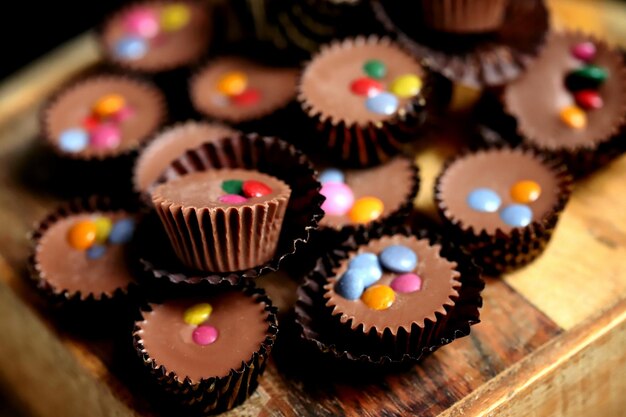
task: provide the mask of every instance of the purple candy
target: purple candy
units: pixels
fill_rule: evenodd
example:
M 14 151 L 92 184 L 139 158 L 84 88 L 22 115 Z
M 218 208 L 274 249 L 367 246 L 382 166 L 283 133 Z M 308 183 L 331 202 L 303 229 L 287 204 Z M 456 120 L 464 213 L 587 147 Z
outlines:
M 594 43 L 589 41 L 585 41 L 587 42 L 582 42 L 573 46 L 571 52 L 574 57 L 584 62 L 588 62 L 594 59 L 596 54 L 596 47 Z
M 398 293 L 409 293 L 421 290 L 422 283 L 421 278 L 417 275 L 413 273 L 407 273 L 398 276 L 392 281 L 390 285 L 393 290 Z
M 223 195 L 218 198 L 218 201 L 222 203 L 231 204 L 238 204 L 245 203 L 248 199 L 245 197 L 239 195 L 233 194 L 226 194 L 228 195 Z

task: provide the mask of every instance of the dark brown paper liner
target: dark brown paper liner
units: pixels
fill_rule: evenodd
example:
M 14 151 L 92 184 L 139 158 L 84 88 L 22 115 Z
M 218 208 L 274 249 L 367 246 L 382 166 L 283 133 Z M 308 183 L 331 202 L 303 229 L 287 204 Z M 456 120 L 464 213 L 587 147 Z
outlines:
M 457 270 L 461 275 L 459 279 L 461 283 L 454 306 L 446 309 L 448 313 L 445 317 L 437 314 L 437 322 L 426 321 L 424 330 L 413 324 L 409 333 L 400 329 L 396 335 L 386 328 L 381 337 L 375 330 L 367 334 L 358 329 L 352 331 L 344 325 L 338 325 L 338 319 L 332 315 L 324 297 L 324 286 L 341 260 L 367 242 L 385 235 L 403 234 L 410 235 L 409 228 L 401 226 L 380 228 L 356 234 L 328 252 L 323 256 L 298 290 L 298 299 L 295 310 L 296 314 L 296 324 L 300 330 L 300 337 L 328 358 L 363 366 L 388 367 L 417 361 L 438 348 L 470 333 L 470 326 L 479 323 L 479 308 L 483 305 L 480 293 L 484 287 L 478 268 L 474 265 L 470 257 L 452 244 L 421 230 L 415 233 L 416 238 L 426 238 L 433 244 L 440 244 L 442 256 L 457 263 Z
M 276 315 L 277 311 L 263 290 L 247 283 L 241 290 L 247 295 L 254 298 L 257 302 L 265 304 L 265 310 L 268 314 L 267 322 L 268 326 L 265 339 L 258 350 L 249 358 L 242 361 L 242 366 L 238 369 L 232 369 L 226 377 L 211 377 L 195 382 L 172 371 L 168 371 L 146 352 L 141 337 L 138 333 L 139 328 L 136 324 L 133 333 L 133 341 L 135 349 L 142 361 L 145 369 L 149 372 L 153 380 L 162 391 L 174 401 L 178 403 L 191 413 L 203 415 L 229 410 L 249 397 L 258 386 L 258 381 L 264 372 L 267 360 L 275 343 L 278 327 Z M 224 285 L 209 287 L 209 291 L 214 292 L 224 288 L 235 289 L 226 283 L 221 283 Z M 150 306 L 144 306 L 141 311 L 150 311 Z M 192 294 L 198 296 L 197 286 Z M 137 321 L 142 320 L 142 315 Z
M 420 23 L 422 14 L 422 1 L 399 4 L 377 0 L 371 0 L 375 15 L 388 31 L 394 34 L 397 40 L 415 55 L 426 60 L 432 69 L 459 83 L 474 87 L 494 86 L 504 84 L 518 77 L 524 70 L 532 59 L 539 51 L 549 27 L 549 14 L 543 0 L 510 0 L 504 24 L 496 31 L 488 34 L 470 35 L 446 34 L 432 31 Z
M 243 279 L 254 278 L 267 272 L 276 271 L 285 257 L 292 255 L 308 241 L 310 233 L 315 229 L 323 214 L 321 207 L 324 197 L 319 194 L 320 185 L 315 176 L 315 172 L 308 158 L 294 147 L 281 140 L 252 134 L 229 138 L 224 138 L 214 142 L 204 144 L 199 148 L 189 151 L 174 162 L 165 172 L 161 181 L 170 180 L 191 172 L 203 171 L 208 169 L 231 168 L 252 169 L 276 177 L 290 186 L 291 192 L 275 255 L 270 261 L 244 271 L 224 273 L 214 273 L 191 270 L 172 260 L 171 246 L 150 247 L 146 245 L 141 252 L 140 260 L 146 270 L 155 278 L 163 278 L 173 283 L 187 282 L 192 283 L 210 282 L 214 284 L 224 281 L 235 283 Z M 144 238 L 148 241 L 155 239 L 162 239 L 162 228 L 149 227 Z
M 56 289 L 46 280 L 45 273 L 40 269 L 35 256 L 40 240 L 51 226 L 60 220 L 70 216 L 84 213 L 125 211 L 131 213 L 137 213 L 138 206 L 134 200 L 113 200 L 104 196 L 94 196 L 87 198 L 73 200 L 63 204 L 49 214 L 40 222 L 36 226 L 34 230 L 29 236 L 31 244 L 31 253 L 28 259 L 28 265 L 30 277 L 37 288 L 47 299 L 53 305 L 67 307 L 91 307 L 97 309 L 107 307 L 115 308 L 129 304 L 129 300 L 133 299 L 138 295 L 139 289 L 137 283 L 131 283 L 125 288 L 118 288 L 112 293 L 86 293 L 78 291 L 74 292 L 62 289 Z M 129 259 L 128 266 L 138 276 L 140 272 L 139 268 L 135 271 L 135 264 L 130 260 L 132 252 L 130 249 L 127 254 Z
M 540 220 L 535 220 L 527 226 L 522 228 L 513 228 L 508 234 L 499 229 L 493 234 L 489 234 L 485 230 L 477 231 L 470 225 L 464 224 L 461 219 L 450 218 L 445 215 L 447 208 L 441 197 L 441 181 L 448 167 L 460 159 L 464 158 L 468 153 L 461 154 L 447 162 L 436 180 L 435 191 L 435 199 L 439 214 L 444 221 L 448 235 L 474 257 L 475 262 L 482 268 L 486 274 L 496 275 L 519 268 L 533 261 L 544 251 L 554 231 L 561 213 L 569 199 L 573 186 L 571 174 L 559 160 L 548 159 L 528 148 L 517 147 L 520 152 L 532 155 L 542 162 L 553 171 L 558 180 L 559 192 L 552 211 Z
M 355 123 L 349 124 L 343 121 L 335 121 L 324 113 L 324 109 L 315 109 L 298 86 L 298 99 L 303 111 L 308 117 L 308 121 L 313 136 L 310 140 L 318 143 L 325 148 L 336 158 L 351 166 L 362 167 L 375 165 L 388 160 L 393 156 L 399 153 L 403 145 L 419 138 L 424 123 L 427 117 L 429 102 L 435 95 L 433 77 L 426 63 L 420 62 L 425 74 L 423 82 L 424 86 L 421 93 L 407 102 L 405 106 L 397 111 L 395 115 L 386 120 L 361 126 Z M 390 39 L 371 36 L 347 39 L 324 46 L 317 55 L 323 54 L 328 50 L 352 43 L 375 44 L 394 44 Z

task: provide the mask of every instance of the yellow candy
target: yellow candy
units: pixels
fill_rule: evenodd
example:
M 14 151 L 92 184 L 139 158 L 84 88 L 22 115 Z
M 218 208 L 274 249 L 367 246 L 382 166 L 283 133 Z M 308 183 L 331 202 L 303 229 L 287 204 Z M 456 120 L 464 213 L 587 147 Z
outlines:
M 518 181 L 518 182 L 514 184 L 510 191 L 511 196 L 516 202 L 525 204 L 530 203 L 536 201 L 539 197 L 541 193 L 541 188 L 539 184 L 533 181 L 529 180 Z
M 180 29 L 189 23 L 191 16 L 190 10 L 186 5 L 180 4 L 173 4 L 171 5 L 165 6 L 161 14 L 160 22 L 162 30 L 168 32 L 175 31 Z
M 229 72 L 219 79 L 217 86 L 218 91 L 225 95 L 229 96 L 233 96 L 241 94 L 247 87 L 247 77 L 244 73 L 240 72 Z
M 560 113 L 560 118 L 565 124 L 571 128 L 579 130 L 585 128 L 587 125 L 587 117 L 585 112 L 581 109 L 576 106 L 567 106 L 562 109 Z
M 94 222 L 87 220 L 83 221 L 76 222 L 69 230 L 68 235 L 68 241 L 71 246 L 76 249 L 82 250 L 90 248 L 94 243 L 96 239 L 96 226 Z
M 212 306 L 207 303 L 201 303 L 193 306 L 187 309 L 184 313 L 184 318 L 185 323 L 192 325 L 199 325 L 203 323 L 208 319 L 212 312 Z
M 117 94 L 108 94 L 101 97 L 95 104 L 93 108 L 93 112 L 98 116 L 102 118 L 110 116 L 118 112 L 126 106 L 126 102 L 125 98 L 121 95 Z
M 394 79 L 390 86 L 390 91 L 397 96 L 401 98 L 408 98 L 413 97 L 420 93 L 423 84 L 422 80 L 418 76 L 411 74 L 407 74 L 398 77 Z
M 395 294 L 394 290 L 390 287 L 385 285 L 374 285 L 365 290 L 360 299 L 370 308 L 376 310 L 384 310 L 390 307 L 394 303 L 395 299 Z
M 382 201 L 375 197 L 361 197 L 353 205 L 348 214 L 351 221 L 355 223 L 366 223 L 378 219 L 382 214 L 384 210 L 384 205 Z
M 109 235 L 112 228 L 112 222 L 109 218 L 105 217 L 100 217 L 96 219 L 95 218 L 94 223 L 96 227 L 96 242 L 101 243 L 105 243 L 107 240 Z

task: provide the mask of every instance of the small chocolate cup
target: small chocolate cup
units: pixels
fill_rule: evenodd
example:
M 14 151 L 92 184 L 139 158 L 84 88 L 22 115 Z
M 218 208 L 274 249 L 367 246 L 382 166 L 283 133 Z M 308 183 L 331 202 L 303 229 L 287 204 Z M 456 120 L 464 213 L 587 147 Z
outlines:
M 473 33 L 481 33 L 493 31 L 497 29 L 503 24 L 508 0 L 421 0 L 424 23 L 431 28 L 438 31 L 464 34 Z
M 429 234 L 424 230 L 413 233 L 419 239 L 428 239 L 432 245 L 437 244 L 441 245 L 441 256 L 457 263 L 456 270 L 460 272 L 460 286 L 452 308 L 447 309 L 446 317 L 438 316 L 438 320 L 427 325 L 425 329 L 418 329 L 416 325 L 412 325 L 412 331 L 404 334 L 399 332 L 395 335 L 387 328 L 383 333 L 382 338 L 364 333 L 359 329 L 351 330 L 347 326 L 338 325 L 337 320 L 331 313 L 331 309 L 325 305 L 327 300 L 324 296 L 327 277 L 334 275 L 334 270 L 347 255 L 369 241 L 383 236 L 399 234 L 410 236 L 411 232 L 405 225 L 379 228 L 356 234 L 328 252 L 320 258 L 315 268 L 298 289 L 298 300 L 296 306 L 296 324 L 300 330 L 300 336 L 309 346 L 313 346 L 327 359 L 360 367 L 383 369 L 391 369 L 418 361 L 442 346 L 469 334 L 471 325 L 479 323 L 479 310 L 482 305 L 482 298 L 480 294 L 484 286 L 479 270 L 468 255 L 450 242 Z
M 549 14 L 543 0 L 517 0 L 508 2 L 504 23 L 491 32 L 474 34 L 445 33 L 434 31 L 426 25 L 415 23 L 425 20 L 426 11 L 423 6 L 423 0 L 404 4 L 371 0 L 372 7 L 377 18 L 386 29 L 396 37 L 398 42 L 418 57 L 426 60 L 432 69 L 454 81 L 475 88 L 499 86 L 505 84 L 518 77 L 538 53 L 544 41 L 549 28 Z M 471 0 L 463 3 L 488 3 L 484 1 Z M 445 3 L 432 0 L 428 3 Z
M 253 135 L 242 135 L 232 138 L 224 138 L 210 143 L 206 143 L 180 157 L 167 169 L 159 182 L 164 182 L 194 172 L 225 168 L 239 168 L 255 170 L 283 181 L 291 188 L 291 195 L 288 202 L 274 257 L 269 261 L 243 271 L 219 273 L 205 272 L 191 269 L 172 259 L 171 245 L 147 245 L 140 250 L 140 260 L 149 274 L 156 278 L 163 278 L 173 283 L 185 282 L 195 284 L 207 281 L 214 284 L 224 281 L 237 282 L 243 279 L 255 278 L 264 273 L 277 270 L 284 258 L 293 254 L 308 241 L 310 233 L 315 229 L 323 214 L 321 207 L 324 197 L 319 194 L 320 184 L 316 181 L 314 169 L 306 156 L 292 146 L 281 140 Z M 140 239 L 147 241 L 163 238 L 163 227 L 145 227 L 145 234 L 140 231 Z
M 531 149 L 520 146 L 512 149 L 534 157 L 540 161 L 553 172 L 558 184 L 558 192 L 552 209 L 541 220 L 533 220 L 528 226 L 514 228 L 508 232 L 498 229 L 493 233 L 487 233 L 484 229 L 476 230 L 459 219 L 446 216 L 447 206 L 441 197 L 442 181 L 448 168 L 470 153 L 461 154 L 447 161 L 436 181 L 435 190 L 435 199 L 439 214 L 444 221 L 447 235 L 456 241 L 463 249 L 472 254 L 477 265 L 481 267 L 486 274 L 496 276 L 519 268 L 530 263 L 543 253 L 549 242 L 555 229 L 561 213 L 569 199 L 573 187 L 572 176 L 562 162 L 556 159 L 549 159 Z M 496 147 L 490 149 L 507 149 L 507 147 Z
M 267 361 L 274 345 L 278 331 L 277 311 L 263 290 L 255 287 L 250 282 L 241 287 L 236 287 L 224 282 L 218 286 L 205 287 L 199 292 L 196 286 L 192 293 L 188 292 L 187 296 L 197 296 L 203 294 L 215 294 L 221 291 L 242 291 L 246 296 L 253 297 L 255 301 L 265 305 L 264 311 L 268 313 L 266 336 L 258 350 L 254 352 L 250 358 L 243 359 L 241 365 L 238 369 L 231 369 L 227 376 L 219 377 L 208 377 L 195 382 L 186 377 L 166 368 L 162 365 L 146 351 L 140 332 L 140 328 L 136 323 L 133 332 L 133 346 L 156 389 L 163 394 L 166 403 L 177 406 L 177 413 L 183 407 L 186 413 L 193 415 L 202 415 L 218 413 L 229 410 L 246 400 L 256 390 L 260 378 L 264 373 Z M 143 313 L 151 311 L 150 305 L 143 305 L 135 323 L 143 320 Z M 184 296 L 180 292 L 176 297 Z
M 381 121 L 370 121 L 364 124 L 346 120 L 329 113 L 325 109 L 319 108 L 309 100 L 303 88 L 303 80 L 307 75 L 307 67 L 317 59 L 321 59 L 330 54 L 337 53 L 349 48 L 371 45 L 379 45 L 402 49 L 388 38 L 369 37 L 350 38 L 323 46 L 320 50 L 305 67 L 299 86 L 298 99 L 312 131 L 309 146 L 320 142 L 329 152 L 329 156 L 348 166 L 363 167 L 379 164 L 398 154 L 404 145 L 419 138 L 428 115 L 431 99 L 435 100 L 435 84 L 433 76 L 425 62 L 416 62 L 422 69 L 423 88 L 419 94 L 409 100 L 390 117 Z M 356 79 L 360 74 L 355 74 Z

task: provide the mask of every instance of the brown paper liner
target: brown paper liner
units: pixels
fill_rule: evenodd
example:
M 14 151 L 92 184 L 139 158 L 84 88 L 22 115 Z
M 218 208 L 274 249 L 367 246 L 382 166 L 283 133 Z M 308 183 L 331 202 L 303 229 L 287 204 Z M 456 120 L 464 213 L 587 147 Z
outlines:
M 571 174 L 559 160 L 545 158 L 531 149 L 523 147 L 518 147 L 521 151 L 535 156 L 553 171 L 559 182 L 559 192 L 553 210 L 541 220 L 535 220 L 527 226 L 522 228 L 515 228 L 506 233 L 499 229 L 494 234 L 490 234 L 483 230 L 477 231 L 470 225 L 465 224 L 459 219 L 448 218 L 445 214 L 447 207 L 440 197 L 441 193 L 441 181 L 447 168 L 467 155 L 467 152 L 447 161 L 436 181 L 435 190 L 435 198 L 439 214 L 444 221 L 448 235 L 464 249 L 473 256 L 476 263 L 483 269 L 486 274 L 497 276 L 505 272 L 519 268 L 533 261 L 545 250 L 554 231 L 561 213 L 569 199 L 573 185 Z
M 463 33 L 475 33 L 492 31 L 497 29 L 503 22 L 506 9 L 507 1 L 503 0 L 421 0 L 424 23 L 433 29 L 444 32 Z
M 446 306 L 447 316 L 438 314 L 435 322 L 427 320 L 423 329 L 413 324 L 410 332 L 400 330 L 394 335 L 390 329 L 385 329 L 381 336 L 375 332 L 364 333 L 358 329 L 351 331 L 348 326 L 340 325 L 326 305 L 324 285 L 342 259 L 362 245 L 381 236 L 398 234 L 411 235 L 410 230 L 404 226 L 384 227 L 356 234 L 328 252 L 320 258 L 315 268 L 298 289 L 298 300 L 296 306 L 296 324 L 299 328 L 301 339 L 313 346 L 328 359 L 369 367 L 386 368 L 417 361 L 442 346 L 470 333 L 470 327 L 479 322 L 479 308 L 483 305 L 480 293 L 484 287 L 478 268 L 474 265 L 470 257 L 451 243 L 422 231 L 414 233 L 417 238 L 426 238 L 433 244 L 441 244 L 441 256 L 457 263 L 461 285 L 453 306 Z
M 518 77 L 538 53 L 549 27 L 549 15 L 543 0 L 519 0 L 509 1 L 505 22 L 495 31 L 487 34 L 469 35 L 446 34 L 430 30 L 427 26 L 416 23 L 423 20 L 422 2 L 413 2 L 400 4 L 371 0 L 375 15 L 388 31 L 394 34 L 398 41 L 415 55 L 426 60 L 433 70 L 439 72 L 456 82 L 473 87 L 495 86 L 504 84 Z
M 384 162 L 400 152 L 403 145 L 419 138 L 429 111 L 428 107 L 431 100 L 435 96 L 433 76 L 425 62 L 419 62 L 425 73 L 423 82 L 424 86 L 421 93 L 407 102 L 405 106 L 397 111 L 394 116 L 381 122 L 371 122 L 366 125 L 348 124 L 342 120 L 335 120 L 321 109 L 314 108 L 303 93 L 299 90 L 298 99 L 303 111 L 308 117 L 308 124 L 311 125 L 312 137 L 310 141 L 320 143 L 337 159 L 341 160 L 344 164 L 357 167 L 362 167 L 374 165 Z M 335 42 L 325 46 L 318 52 L 318 56 L 338 48 L 344 47 L 351 44 L 393 44 L 390 39 L 371 36 L 346 39 L 339 43 Z
M 265 310 L 268 314 L 267 322 L 268 326 L 265 339 L 258 350 L 249 358 L 243 360 L 240 368 L 231 370 L 226 377 L 211 377 L 194 382 L 187 378 L 166 369 L 146 352 L 141 337 L 138 333 L 139 328 L 136 324 L 133 333 L 133 343 L 136 351 L 157 388 L 165 394 L 167 400 L 183 407 L 185 411 L 194 415 L 203 415 L 221 412 L 231 409 L 247 399 L 256 389 L 260 378 L 264 372 L 268 358 L 274 345 L 278 331 L 278 325 L 276 315 L 277 311 L 263 290 L 255 287 L 247 282 L 240 290 L 250 297 L 254 297 L 256 301 L 265 305 Z M 219 286 L 206 287 L 201 291 L 207 291 L 211 293 L 225 289 L 230 290 L 237 288 L 224 282 Z M 198 287 L 194 287 L 193 296 L 199 296 Z M 150 312 L 150 307 L 146 304 L 141 310 Z M 143 317 L 143 313 L 136 320 L 140 321 Z
M 252 169 L 275 177 L 289 185 L 291 193 L 287 206 L 275 253 L 272 259 L 247 270 L 221 273 L 203 272 L 185 267 L 172 259 L 173 252 L 170 244 L 145 246 L 141 251 L 140 260 L 146 270 L 155 278 L 162 278 L 173 283 L 185 282 L 195 284 L 207 281 L 214 284 L 224 281 L 237 282 L 243 279 L 255 278 L 264 273 L 277 270 L 284 258 L 295 253 L 308 241 L 310 233 L 315 229 L 323 214 L 321 207 L 324 197 L 319 194 L 320 185 L 315 178 L 315 172 L 307 157 L 292 146 L 279 139 L 262 137 L 257 135 L 243 135 L 233 138 L 224 138 L 211 143 L 206 143 L 194 150 L 189 151 L 174 162 L 164 174 L 162 181 L 173 179 L 188 173 L 211 169 L 228 168 Z M 158 239 L 163 242 L 163 227 L 146 227 L 140 234 L 146 242 Z

